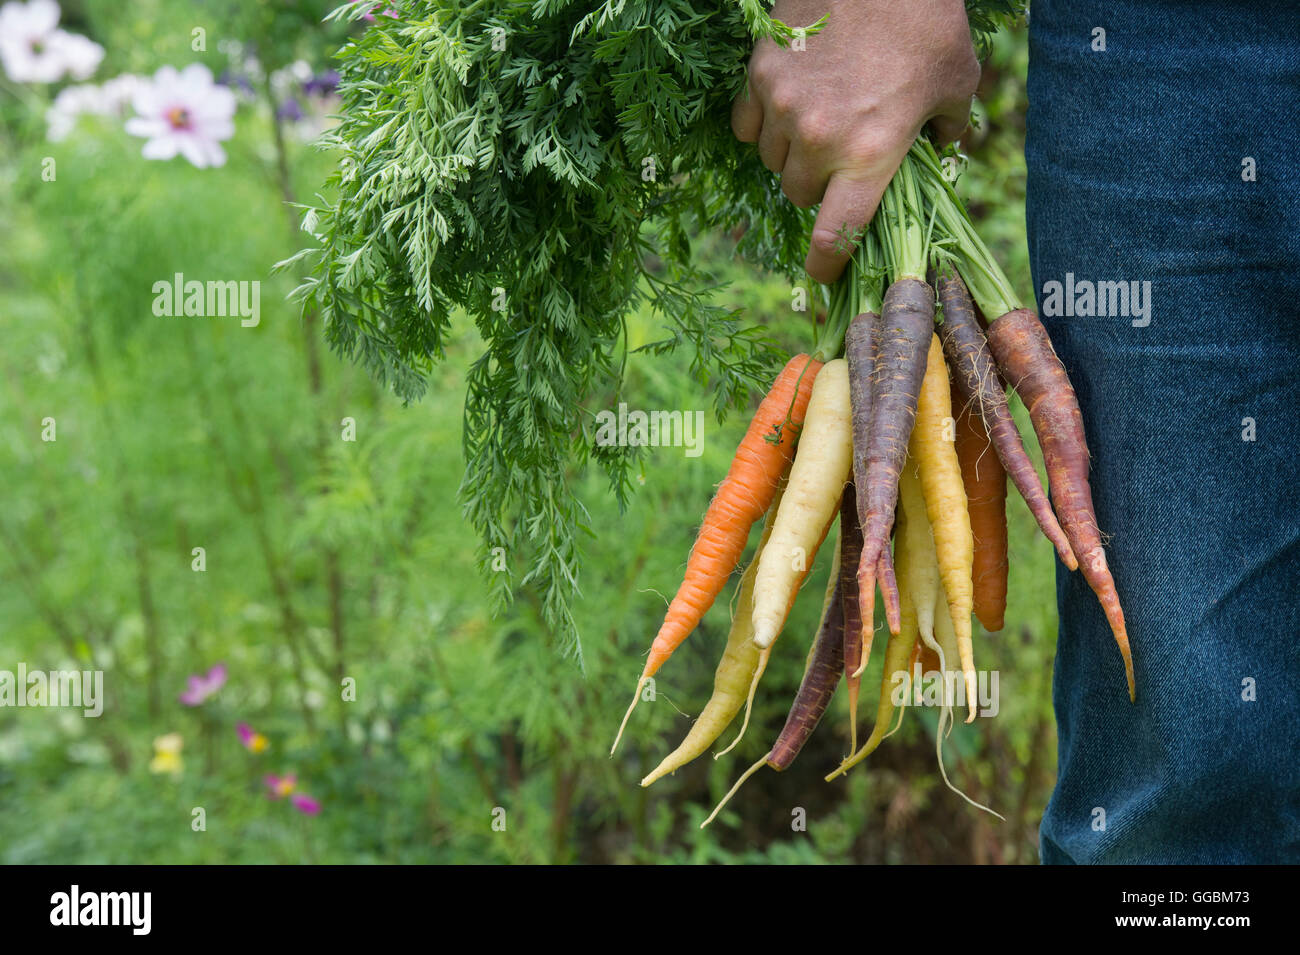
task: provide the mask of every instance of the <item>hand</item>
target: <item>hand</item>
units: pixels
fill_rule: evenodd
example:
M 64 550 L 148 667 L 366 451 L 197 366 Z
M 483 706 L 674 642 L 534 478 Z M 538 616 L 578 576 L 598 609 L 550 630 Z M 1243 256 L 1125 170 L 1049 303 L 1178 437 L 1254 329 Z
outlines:
M 956 139 L 967 126 L 971 99 L 980 75 L 962 0 L 778 0 L 771 13 L 791 26 L 808 25 L 829 12 L 829 21 L 820 33 L 807 37 L 805 51 L 783 48 L 768 39 L 757 44 L 749 65 L 749 90 L 733 103 L 732 126 L 738 140 L 757 143 L 764 165 L 781 175 L 783 193 L 796 205 L 807 208 L 821 202 L 805 267 L 814 279 L 829 284 L 841 274 L 850 254 L 840 236 L 866 225 L 874 215 L 883 191 L 927 120 L 939 145 Z

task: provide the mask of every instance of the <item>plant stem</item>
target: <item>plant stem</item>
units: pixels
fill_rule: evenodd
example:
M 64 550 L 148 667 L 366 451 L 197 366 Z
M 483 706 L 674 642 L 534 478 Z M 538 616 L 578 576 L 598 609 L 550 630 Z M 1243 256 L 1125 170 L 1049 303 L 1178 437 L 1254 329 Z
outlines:
M 854 264 L 857 271 L 858 304 L 857 308 L 859 313 L 881 314 L 885 273 L 880 245 L 874 232 L 869 230 L 864 237 Z
M 907 157 L 918 174 L 921 190 L 934 215 L 935 229 L 946 242 L 945 257 L 950 258 L 968 287 L 977 307 L 991 321 L 1022 306 L 1010 283 L 979 236 L 951 182 L 944 176 L 939 158 L 933 147 L 924 137 L 919 137 Z
M 855 269 L 850 265 L 842 276 L 831 288 L 831 293 L 826 320 L 814 346 L 812 357 L 821 362 L 826 362 L 838 356 L 842 350 L 844 335 L 853 316 L 857 300 Z

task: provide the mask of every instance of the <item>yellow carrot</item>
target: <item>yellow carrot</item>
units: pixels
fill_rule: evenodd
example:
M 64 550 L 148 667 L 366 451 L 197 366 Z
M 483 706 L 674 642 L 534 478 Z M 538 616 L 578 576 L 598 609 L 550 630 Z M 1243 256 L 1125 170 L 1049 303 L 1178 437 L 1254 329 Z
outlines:
M 934 540 L 939 572 L 956 636 L 967 696 L 969 723 L 976 717 L 976 677 L 973 659 L 971 616 L 973 608 L 973 572 L 974 544 L 963 481 L 954 443 L 954 429 L 947 372 L 939 337 L 933 334 L 918 403 L 916 420 L 909 444 L 910 454 L 917 463 L 926 510 Z
M 896 562 L 901 591 L 905 587 L 909 590 L 912 603 L 916 610 L 918 635 L 923 645 L 935 650 L 934 641 L 936 602 L 942 592 L 934 543 L 928 520 L 922 487 L 915 460 L 909 456 L 900 472 L 898 506 L 908 514 L 905 529 L 909 535 L 904 554 L 900 554 Z
M 946 602 L 941 591 L 936 597 L 935 620 L 935 640 L 930 646 L 940 658 L 939 670 L 942 675 L 942 704 L 939 723 L 936 729 L 936 757 L 944 784 L 973 806 L 1005 821 L 1002 815 L 973 799 L 953 784 L 947 775 L 942 753 L 942 741 L 951 731 L 953 723 L 952 711 L 955 698 L 954 679 L 958 672 L 951 662 L 959 653 L 956 634 L 953 627 L 951 617 L 947 612 Z
M 831 568 L 821 622 L 806 661 L 804 675 L 782 731 L 769 751 L 745 771 L 700 826 L 705 828 L 713 821 L 748 779 L 766 765 L 779 772 L 787 770 L 809 739 L 827 709 L 843 673 L 843 622 L 837 548 L 836 565 Z

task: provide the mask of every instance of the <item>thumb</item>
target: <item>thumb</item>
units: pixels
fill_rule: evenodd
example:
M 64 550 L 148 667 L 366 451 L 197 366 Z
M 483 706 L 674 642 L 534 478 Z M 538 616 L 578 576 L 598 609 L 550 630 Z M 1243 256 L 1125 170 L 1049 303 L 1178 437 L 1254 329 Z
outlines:
M 812 231 L 810 247 L 805 265 L 807 271 L 812 278 L 827 285 L 839 278 L 855 247 L 855 233 L 871 222 L 889 178 L 855 179 L 844 173 L 835 173 L 829 181 Z

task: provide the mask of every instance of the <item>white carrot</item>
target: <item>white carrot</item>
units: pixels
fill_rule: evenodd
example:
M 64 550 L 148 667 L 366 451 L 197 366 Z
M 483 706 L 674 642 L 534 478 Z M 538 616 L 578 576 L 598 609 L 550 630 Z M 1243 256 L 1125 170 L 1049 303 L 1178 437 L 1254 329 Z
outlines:
M 753 613 L 754 645 L 767 650 L 778 637 L 791 603 L 833 519 L 837 516 L 841 497 L 851 471 L 852 435 L 847 365 L 843 359 L 836 359 L 823 366 L 814 383 L 796 455 L 769 542 L 760 556 L 755 585 L 755 601 Z

